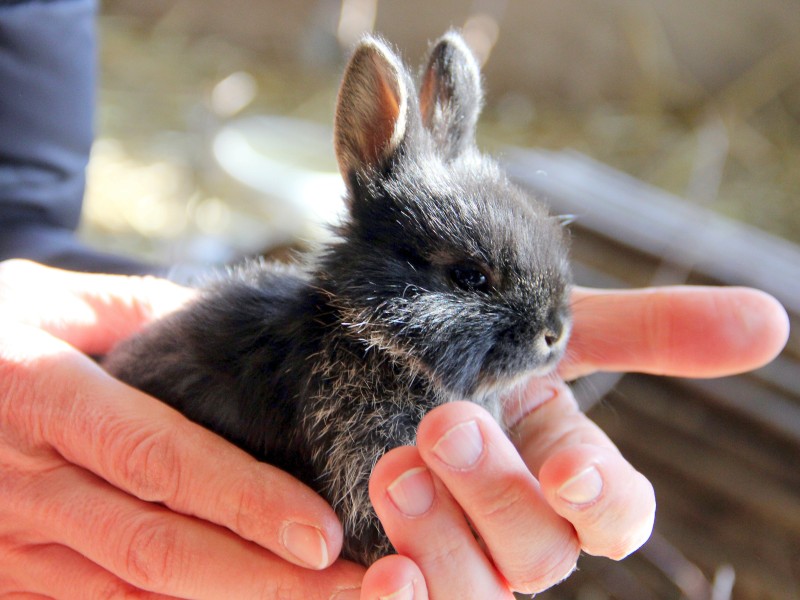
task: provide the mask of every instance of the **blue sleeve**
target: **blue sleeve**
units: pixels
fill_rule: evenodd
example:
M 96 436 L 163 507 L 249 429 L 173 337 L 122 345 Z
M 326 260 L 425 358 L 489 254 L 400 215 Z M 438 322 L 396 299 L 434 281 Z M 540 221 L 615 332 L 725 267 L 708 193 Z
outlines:
M 132 261 L 95 252 L 81 245 L 73 235 L 79 221 L 85 184 L 85 171 L 93 138 L 96 67 L 96 0 L 0 0 L 0 258 L 26 257 L 56 266 L 80 270 L 115 272 L 145 272 L 149 269 Z

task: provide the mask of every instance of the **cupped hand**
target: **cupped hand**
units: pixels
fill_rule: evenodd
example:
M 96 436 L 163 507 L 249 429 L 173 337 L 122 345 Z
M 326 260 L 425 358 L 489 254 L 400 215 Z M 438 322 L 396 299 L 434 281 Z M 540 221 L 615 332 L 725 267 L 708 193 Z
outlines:
M 162 280 L 68 273 L 23 261 L 0 263 L 0 549 L 0 595 L 35 597 L 76 598 L 169 596 L 199 598 L 331 598 L 338 592 L 358 588 L 364 569 L 337 559 L 343 533 L 332 509 L 313 491 L 280 470 L 258 462 L 226 441 L 189 421 L 170 408 L 110 377 L 86 355 L 102 353 L 152 319 L 178 307 L 192 295 L 189 291 Z
M 68 597 L 163 595 L 187 597 L 295 597 L 300 598 L 357 597 L 363 569 L 339 560 L 327 568 L 338 554 L 342 533 L 330 508 L 312 491 L 276 469 L 258 462 L 151 398 L 112 380 L 85 355 L 102 353 L 148 321 L 181 305 L 192 293 L 161 280 L 77 275 L 20 261 L 0 264 L 0 490 L 0 591 Z M 569 389 L 558 380 L 532 382 L 519 397 L 508 399 L 511 442 L 485 412 L 469 403 L 456 403 L 434 410 L 421 424 L 417 447 L 391 451 L 376 467 L 371 488 L 373 502 L 400 554 L 382 559 L 365 573 L 360 597 L 449 597 L 510 598 L 510 589 L 536 591 L 550 586 L 572 571 L 579 550 L 619 559 L 637 548 L 649 535 L 655 508 L 650 484 L 622 458 L 606 436 L 579 411 Z M 575 332 L 559 374 L 566 380 L 598 370 L 627 370 L 700 377 L 725 375 L 754 368 L 770 360 L 786 342 L 787 316 L 773 299 L 749 289 L 665 288 L 628 292 L 575 291 Z
M 374 563 L 364 578 L 361 600 L 389 597 L 423 599 L 473 598 L 512 599 L 511 590 L 534 593 L 552 586 L 573 571 L 580 551 L 620 560 L 641 546 L 651 534 L 655 512 L 655 501 L 651 484 L 627 462 L 603 432 L 580 411 L 565 381 L 597 371 L 631 371 L 690 377 L 718 377 L 754 369 L 772 360 L 786 343 L 789 323 L 784 309 L 767 294 L 744 288 L 669 287 L 619 292 L 576 288 L 573 297 L 574 328 L 568 351 L 556 378 L 533 381 L 507 401 L 508 438 L 486 412 L 469 402 L 443 405 L 426 416 L 420 427 L 416 446 L 391 450 L 376 466 L 371 481 L 371 499 L 399 554 Z

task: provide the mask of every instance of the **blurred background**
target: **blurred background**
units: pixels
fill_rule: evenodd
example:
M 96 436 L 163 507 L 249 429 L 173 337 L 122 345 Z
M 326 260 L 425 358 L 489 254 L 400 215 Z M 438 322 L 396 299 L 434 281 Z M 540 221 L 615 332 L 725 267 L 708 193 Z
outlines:
M 790 312 L 796 333 L 800 312 L 800 6 L 799 0 L 650 0 L 562 1 L 460 0 L 423 1 L 333 0 L 104 0 L 98 22 L 101 37 L 99 115 L 81 234 L 90 244 L 157 263 L 201 267 L 252 254 L 276 256 L 327 237 L 327 226 L 341 212 L 341 188 L 332 151 L 333 108 L 339 79 L 350 47 L 366 31 L 379 32 L 396 45 L 410 65 L 421 63 L 429 43 L 450 27 L 459 27 L 483 66 L 487 96 L 479 131 L 479 146 L 501 158 L 512 177 L 550 203 L 554 212 L 571 215 L 577 280 L 582 284 L 621 287 L 688 282 L 756 286 L 778 297 Z M 619 563 L 582 556 L 576 575 L 540 597 L 551 599 L 800 599 L 800 337 L 794 332 L 786 351 L 769 367 L 741 377 L 702 381 L 598 374 L 575 383 L 581 402 L 632 462 L 654 482 L 659 503 L 655 536 L 640 552 Z

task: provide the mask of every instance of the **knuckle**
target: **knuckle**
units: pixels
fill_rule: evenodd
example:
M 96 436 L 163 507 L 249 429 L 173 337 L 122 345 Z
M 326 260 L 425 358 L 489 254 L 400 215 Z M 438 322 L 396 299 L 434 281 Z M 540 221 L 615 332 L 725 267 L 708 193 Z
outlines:
M 43 427 L 44 407 L 41 399 L 51 397 L 52 393 L 47 391 L 47 368 L 43 361 L 32 360 L 21 353 L 15 353 L 11 345 L 0 342 L 0 419 L 4 436 L 11 436 L 18 448 L 39 445 L 44 437 Z M 69 394 L 72 390 L 64 390 L 63 394 Z
M 143 430 L 128 431 L 119 436 L 109 435 L 110 442 L 113 447 L 108 455 L 118 457 L 117 471 L 130 492 L 142 500 L 169 504 L 175 501 L 181 486 L 181 463 L 177 437 L 171 430 L 161 429 L 155 431 L 147 429 Z M 130 428 L 130 424 L 126 423 L 121 427 Z
M 272 513 L 269 509 L 269 503 L 265 502 L 264 491 L 261 485 L 249 480 L 243 480 L 239 489 L 237 501 L 231 504 L 231 508 L 234 512 L 233 517 L 235 532 L 250 538 L 250 533 L 264 528 L 266 521 L 272 521 Z
M 529 496 L 526 489 L 521 486 L 519 481 L 511 480 L 498 483 L 484 491 L 484 496 L 479 501 L 479 516 L 487 521 L 498 522 L 504 522 L 508 520 L 516 520 L 515 516 L 519 510 L 525 510 L 525 506 L 528 504 Z
M 642 310 L 640 331 L 644 342 L 640 350 L 648 362 L 651 363 L 655 372 L 669 371 L 665 368 L 671 361 L 670 350 L 676 346 L 671 342 L 675 331 L 672 312 L 665 309 L 666 305 L 664 296 L 658 296 L 656 301 L 644 304 Z
M 5 413 L 24 406 L 30 406 L 31 380 L 31 369 L 29 363 L 17 356 L 11 356 L 5 351 L 4 347 L 0 345 L 0 410 L 3 414 L 3 422 L 8 422 Z
M 463 563 L 463 545 L 459 539 L 449 536 L 445 539 L 437 540 L 436 544 L 428 544 L 418 550 L 418 563 L 430 572 L 437 572 L 446 570 L 448 565 Z
M 282 581 L 268 582 L 263 585 L 261 592 L 258 597 L 267 599 L 282 600 L 298 600 L 309 597 L 308 585 L 296 580 L 280 580 Z
M 453 573 L 453 565 L 467 564 L 473 560 L 467 547 L 463 540 L 453 536 L 446 535 L 435 539 L 436 543 L 432 544 L 427 544 L 412 555 L 414 560 L 424 573 Z M 510 590 L 510 583 L 507 579 L 501 583 L 500 578 L 489 578 L 497 580 L 493 582 L 482 577 L 472 580 L 472 573 L 464 573 L 465 581 L 453 587 L 464 589 L 469 588 L 472 593 L 465 597 L 477 597 L 494 600 L 513 600 L 513 596 Z M 454 593 L 449 582 L 447 589 L 452 593 L 442 597 L 450 597 Z M 483 588 L 478 591 L 472 586 Z
M 551 548 L 549 552 L 535 561 L 528 564 L 525 568 L 513 573 L 505 571 L 503 573 L 510 585 L 515 591 L 528 594 L 533 594 L 541 592 L 557 584 L 565 579 L 575 571 L 580 553 L 580 546 L 574 540 L 572 543 L 562 544 L 560 553 Z
M 530 489 L 517 479 L 510 479 L 494 486 L 481 502 L 476 524 L 483 523 L 487 536 L 486 541 L 493 561 L 513 590 L 524 593 L 538 593 L 565 579 L 575 569 L 580 551 L 580 546 L 572 528 L 565 534 L 557 538 L 552 536 L 545 546 L 540 543 L 515 545 L 507 542 L 508 536 L 520 531 L 520 518 L 525 519 L 535 505 L 531 500 Z
M 3 336 L 0 340 L 0 398 L 6 398 L 28 389 L 34 381 L 35 369 L 35 363 L 24 353 L 24 348 L 20 348 L 15 343 L 17 338 L 22 339 L 25 334 L 29 332 L 22 326 L 11 323 L 2 323 Z
M 151 593 L 134 587 L 115 577 L 113 577 L 98 586 L 97 589 L 92 590 L 92 597 L 101 598 L 105 600 L 138 600 L 140 599 L 153 598 Z
M 565 579 L 575 568 L 581 550 L 579 541 L 572 526 L 542 531 L 538 526 L 534 531 L 530 527 L 530 519 L 537 504 L 532 501 L 530 488 L 516 479 L 511 479 L 500 485 L 495 485 L 490 497 L 485 499 L 481 509 L 481 518 L 485 526 L 486 542 L 493 560 L 513 590 L 524 593 L 538 593 Z M 533 537 L 529 536 L 519 535 L 521 531 L 533 531 Z M 518 541 L 509 544 L 509 536 Z
M 180 579 L 182 554 L 179 541 L 179 534 L 176 526 L 158 517 L 147 516 L 130 525 L 121 537 L 122 543 L 123 568 L 128 581 L 134 585 L 150 590 L 164 590 L 174 585 L 175 580 Z

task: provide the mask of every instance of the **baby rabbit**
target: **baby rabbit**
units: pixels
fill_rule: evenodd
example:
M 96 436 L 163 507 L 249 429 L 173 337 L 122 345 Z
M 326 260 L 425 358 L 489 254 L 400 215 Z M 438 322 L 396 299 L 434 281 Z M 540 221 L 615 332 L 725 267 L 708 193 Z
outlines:
M 450 31 L 433 46 L 417 97 L 412 79 L 393 51 L 382 40 L 367 36 L 357 46 L 342 80 L 335 116 L 335 151 L 346 186 L 349 214 L 334 241 L 303 268 L 253 263 L 239 267 L 202 291 L 195 302 L 122 343 L 105 359 L 104 367 L 120 379 L 172 405 L 193 420 L 221 434 L 256 457 L 285 469 L 318 490 L 336 509 L 345 531 L 344 556 L 366 565 L 393 551 L 368 498 L 368 481 L 374 464 L 390 448 L 414 443 L 417 426 L 428 410 L 459 398 L 474 401 L 501 419 L 501 397 L 529 377 L 551 372 L 563 352 L 569 329 L 568 295 L 570 282 L 565 235 L 559 221 L 505 177 L 496 164 L 477 150 L 474 139 L 482 95 L 478 66 L 460 35 Z

